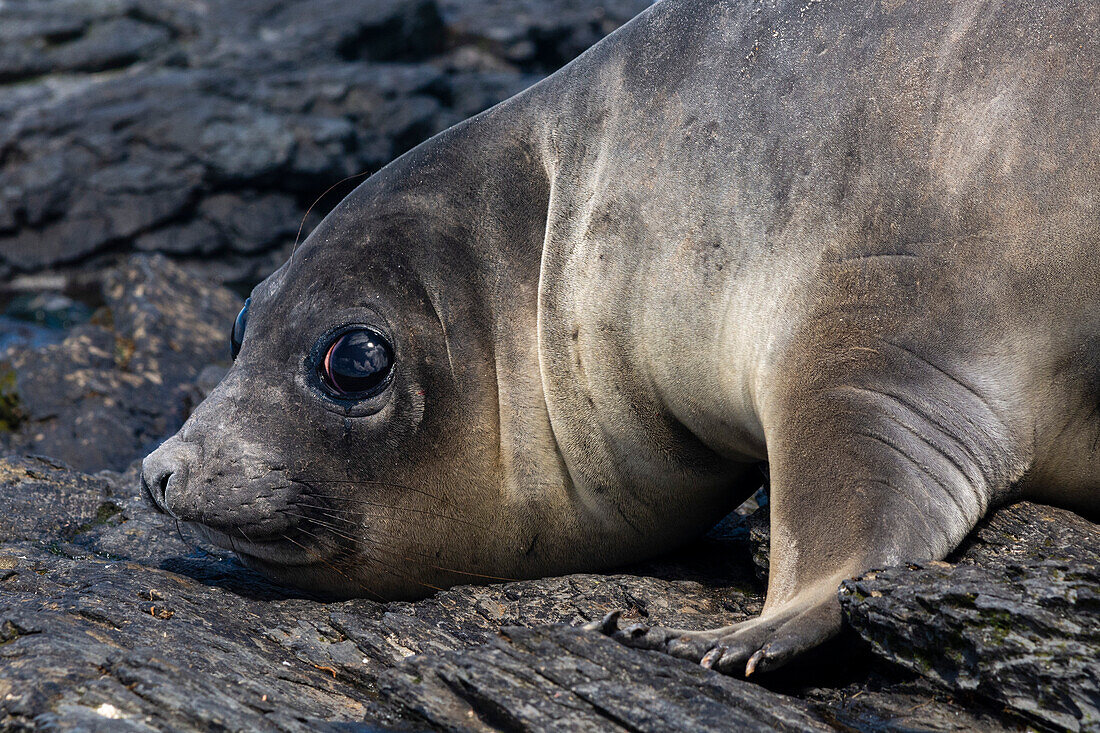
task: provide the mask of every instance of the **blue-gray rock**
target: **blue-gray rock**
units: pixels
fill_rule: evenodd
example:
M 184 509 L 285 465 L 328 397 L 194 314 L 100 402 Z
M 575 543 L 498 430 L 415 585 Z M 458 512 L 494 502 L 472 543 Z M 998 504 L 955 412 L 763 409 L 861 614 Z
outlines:
M 0 4 L 0 274 L 100 262 L 134 249 L 199 259 L 203 271 L 222 280 L 252 281 L 272 271 L 292 243 L 305 211 L 322 192 L 345 177 L 372 172 L 433 134 L 513 94 L 547 74 L 647 6 L 649 0 L 606 0 L 596 3 L 556 0 L 513 7 L 488 0 L 441 4 L 433 0 L 375 0 L 366 4 L 336 0 L 212 0 L 198 4 L 163 0 L 24 0 Z M 314 210 L 323 216 L 359 179 L 334 189 Z M 223 205 L 226 193 L 249 202 L 241 210 Z
M 0 368 L 0 411 L 18 413 L 4 423 L 15 431 L 0 432 L 0 439 L 10 453 L 41 453 L 83 470 L 123 469 L 179 426 L 202 396 L 193 386 L 205 366 L 229 360 L 226 330 L 240 307 L 242 298 L 224 288 L 195 277 L 161 256 L 135 255 L 107 273 L 102 285 L 102 304 L 90 323 L 75 327 L 60 343 L 9 349 Z
M 1034 723 L 1058 730 L 1100 730 L 1100 527 L 1067 511 L 1021 503 L 993 515 L 978 528 L 961 552 L 959 564 L 939 562 L 883 569 L 843 583 L 839 596 L 849 622 L 872 645 L 876 653 L 956 692 L 980 696 L 1009 708 Z

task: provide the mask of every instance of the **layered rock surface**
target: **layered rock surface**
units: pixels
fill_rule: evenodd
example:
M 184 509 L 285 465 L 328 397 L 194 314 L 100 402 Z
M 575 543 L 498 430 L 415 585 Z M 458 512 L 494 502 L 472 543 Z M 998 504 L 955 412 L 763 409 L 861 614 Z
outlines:
M 1021 503 L 998 512 L 975 531 L 955 563 L 940 562 L 884 569 L 844 583 L 840 595 L 850 623 L 882 655 L 948 688 L 971 692 L 1006 706 L 1039 724 L 1075 731 L 1100 729 L 1100 529 L 1094 524 L 1067 511 Z
M 23 0 L 0 5 L 0 273 L 32 272 L 79 262 L 90 264 L 129 250 L 156 251 L 201 262 L 218 257 L 209 272 L 219 279 L 247 281 L 265 275 L 284 258 L 307 208 L 325 189 L 346 177 L 372 172 L 427 137 L 525 88 L 646 7 L 650 0 L 524 2 L 387 0 L 369 2 L 265 0 Z M 313 211 L 322 215 L 362 177 L 337 188 Z
M 137 255 L 107 272 L 93 298 L 99 305 L 90 322 L 71 329 L 62 342 L 41 347 L 12 348 L 0 363 L 0 418 L 10 429 L 0 433 L 0 443 L 8 452 L 46 454 L 82 470 L 123 469 L 177 429 L 208 388 L 218 381 L 228 362 L 228 329 L 243 300 L 228 290 L 192 276 L 162 256 Z

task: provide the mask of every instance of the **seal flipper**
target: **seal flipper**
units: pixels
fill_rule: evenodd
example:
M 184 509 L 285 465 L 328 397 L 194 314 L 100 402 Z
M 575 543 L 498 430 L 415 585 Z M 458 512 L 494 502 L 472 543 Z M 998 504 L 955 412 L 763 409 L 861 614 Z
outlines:
M 1028 452 L 1000 417 L 1002 403 L 982 395 L 946 373 L 930 378 L 927 369 L 918 371 L 913 353 L 901 349 L 872 373 L 856 373 L 827 383 L 819 370 L 813 379 L 783 391 L 764 421 L 771 475 L 772 528 L 769 589 L 761 616 L 730 626 L 701 632 L 642 627 L 604 630 L 627 645 L 660 650 L 723 672 L 749 674 L 775 669 L 840 632 L 843 617 L 836 595 L 840 581 L 877 567 L 944 558 L 978 522 L 992 501 L 1005 496 L 1026 469 Z

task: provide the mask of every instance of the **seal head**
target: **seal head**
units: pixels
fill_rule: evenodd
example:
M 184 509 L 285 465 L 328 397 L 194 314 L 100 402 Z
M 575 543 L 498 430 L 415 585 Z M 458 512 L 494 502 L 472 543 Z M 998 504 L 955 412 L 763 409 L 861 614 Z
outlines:
M 282 581 L 316 591 L 381 598 L 413 598 L 454 583 L 526 577 L 600 567 L 660 551 L 703 531 L 735 503 L 728 474 L 705 481 L 696 512 L 671 523 L 658 510 L 619 505 L 605 487 L 578 483 L 557 444 L 543 388 L 538 339 L 539 272 L 549 193 L 548 177 L 529 141 L 512 134 L 517 121 L 507 108 L 498 108 L 434 139 L 367 180 L 326 218 L 281 269 L 257 286 L 233 326 L 230 342 L 236 359 L 227 375 L 178 432 L 145 460 L 142 479 L 150 498 L 162 511 L 194 525 L 212 541 L 237 552 L 247 563 Z M 631 437 L 624 434 L 622 450 L 629 453 Z

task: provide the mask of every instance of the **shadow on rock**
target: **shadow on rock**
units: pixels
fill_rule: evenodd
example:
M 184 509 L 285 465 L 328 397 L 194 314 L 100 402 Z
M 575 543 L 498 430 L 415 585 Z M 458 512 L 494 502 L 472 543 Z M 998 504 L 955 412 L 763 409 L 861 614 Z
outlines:
M 162 570 L 190 578 L 204 585 L 224 590 L 246 598 L 265 601 L 297 598 L 322 602 L 330 600 L 273 582 L 261 574 L 243 565 L 239 560 L 211 554 L 200 549 L 190 555 L 165 558 L 158 566 Z

